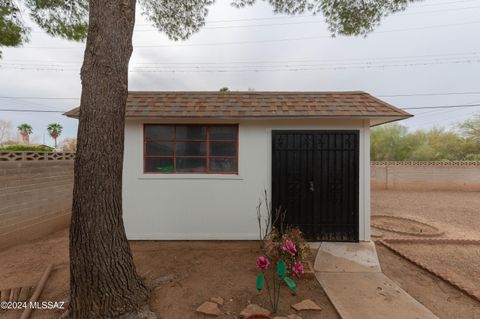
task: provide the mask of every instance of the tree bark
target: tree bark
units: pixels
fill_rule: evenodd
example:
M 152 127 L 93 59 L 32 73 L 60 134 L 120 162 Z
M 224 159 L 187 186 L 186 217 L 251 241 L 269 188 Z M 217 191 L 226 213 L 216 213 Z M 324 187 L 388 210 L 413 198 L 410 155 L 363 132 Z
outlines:
M 125 109 L 128 92 L 128 65 L 132 50 L 132 38 L 135 16 L 135 0 L 89 0 L 89 30 L 81 73 L 82 89 L 78 133 L 78 143 L 75 162 L 72 220 L 70 228 L 70 303 L 68 316 L 75 318 L 127 318 L 151 317 L 152 313 L 146 317 L 148 290 L 137 273 L 125 232 L 122 216 L 122 181 Z

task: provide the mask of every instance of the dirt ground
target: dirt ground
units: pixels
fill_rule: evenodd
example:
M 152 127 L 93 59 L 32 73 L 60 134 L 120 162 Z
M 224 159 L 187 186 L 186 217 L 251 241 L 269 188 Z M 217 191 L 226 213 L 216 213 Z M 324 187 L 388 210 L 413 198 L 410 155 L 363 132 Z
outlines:
M 373 191 L 372 196 L 372 221 L 376 220 L 374 215 L 386 215 L 411 218 L 438 228 L 444 234 L 430 238 L 475 239 L 480 239 L 480 192 L 419 192 L 397 191 Z M 470 297 L 441 279 L 418 267 L 380 244 L 377 244 L 377 251 L 383 272 L 424 305 L 441 318 L 467 319 L 480 318 L 480 302 Z M 480 255 L 480 245 L 461 245 L 403 244 L 394 243 L 394 247 L 411 258 L 421 262 L 438 272 L 446 274 L 465 287 L 480 289 L 479 275 Z M 380 230 L 383 238 L 423 238 Z M 392 224 L 388 225 L 400 229 L 414 231 L 408 223 L 400 223 L 396 225 Z
M 197 319 L 205 317 L 195 313 L 195 309 L 203 302 L 218 296 L 225 299 L 225 304 L 221 309 L 226 314 L 218 318 L 238 318 L 242 309 L 250 302 L 267 306 L 267 297 L 264 293 L 258 294 L 255 289 L 255 278 L 258 273 L 254 264 L 260 252 L 257 242 L 222 242 L 182 241 L 178 242 L 136 241 L 131 244 L 138 272 L 146 277 L 147 281 L 163 276 L 169 275 L 174 276 L 172 280 L 154 290 L 151 296 L 150 306 L 160 319 Z M 0 289 L 12 287 L 34 285 L 49 262 L 54 262 L 56 267 L 42 295 L 42 300 L 58 301 L 67 299 L 68 277 L 68 252 L 67 229 L 53 234 L 42 240 L 22 245 L 0 252 Z M 320 312 L 301 314 L 304 319 L 335 319 L 339 317 L 316 279 L 312 277 L 298 280 L 298 292 L 296 296 L 291 295 L 286 286 L 281 297 L 281 313 L 295 313 L 289 306 L 309 297 L 324 309 Z M 58 318 L 62 311 L 35 311 L 32 318 Z M 18 318 L 20 311 L 0 312 L 0 318 Z
M 468 239 L 480 239 L 480 192 L 450 192 L 443 191 L 429 192 L 407 191 L 387 191 L 372 191 L 372 215 L 378 214 L 404 217 L 411 218 L 430 224 L 445 232 L 445 238 Z
M 131 244 L 139 274 L 144 274 L 148 280 L 171 274 L 173 279 L 153 291 L 150 306 L 160 319 L 198 319 L 203 317 L 194 312 L 197 306 L 215 296 L 219 296 L 227 300 L 222 310 L 225 314 L 220 318 L 238 318 L 238 313 L 249 303 L 266 304 L 266 295 L 256 293 L 254 285 L 256 275 L 255 260 L 259 253 L 258 245 L 253 242 L 172 242 L 138 241 Z M 372 195 L 372 214 L 408 217 L 432 225 L 445 232 L 442 238 L 459 238 L 480 239 L 480 193 L 374 191 Z M 42 240 L 13 247 L 0 252 L 0 289 L 35 285 L 47 265 L 51 262 L 55 262 L 55 268 L 41 297 L 42 300 L 59 301 L 68 299 L 68 252 L 67 229 L 47 236 Z M 383 272 L 441 318 L 469 319 L 480 318 L 480 303 L 442 280 L 419 268 L 381 245 L 376 245 Z M 428 261 L 441 258 L 437 265 L 466 278 L 478 278 L 478 255 L 473 259 L 472 253 L 451 248 L 425 257 L 425 248 L 419 247 L 410 252 Z M 339 318 L 336 312 L 316 280 L 306 278 L 299 281 L 299 293 L 292 297 L 285 288 L 282 298 L 282 313 L 290 313 L 289 305 L 309 297 L 324 309 L 318 314 L 301 314 L 304 319 Z M 62 311 L 35 311 L 31 318 L 58 318 Z M 19 311 L 0 311 L 0 318 L 18 318 Z M 385 237 L 403 237 L 398 234 L 383 232 Z
M 480 290 L 480 245 L 465 245 L 438 243 L 439 244 L 427 243 L 395 243 L 394 247 L 413 260 L 421 260 L 433 270 L 438 273 L 442 273 L 447 278 L 472 291 Z

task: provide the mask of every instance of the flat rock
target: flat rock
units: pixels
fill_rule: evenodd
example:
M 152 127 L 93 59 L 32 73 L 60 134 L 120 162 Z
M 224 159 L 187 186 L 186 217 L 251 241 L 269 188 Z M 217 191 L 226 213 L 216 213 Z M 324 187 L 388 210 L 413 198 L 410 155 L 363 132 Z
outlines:
M 291 306 L 291 307 L 297 311 L 318 311 L 322 310 L 322 308 L 316 304 L 316 303 L 309 299 L 307 299 L 298 303 Z
M 244 318 L 255 314 L 268 315 L 266 316 L 270 315 L 270 311 L 255 304 L 250 304 L 240 312 L 240 317 Z
M 196 312 L 211 316 L 219 316 L 221 313 L 220 309 L 218 308 L 218 304 L 210 301 L 207 301 L 200 305 L 196 310 Z
M 209 300 L 219 305 L 223 305 L 224 303 L 224 299 L 221 297 L 213 297 Z

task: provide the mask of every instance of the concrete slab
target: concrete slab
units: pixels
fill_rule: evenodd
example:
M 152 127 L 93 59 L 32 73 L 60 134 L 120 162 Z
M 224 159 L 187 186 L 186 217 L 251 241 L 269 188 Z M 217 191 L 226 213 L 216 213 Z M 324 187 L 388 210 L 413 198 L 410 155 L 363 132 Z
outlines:
M 412 297 L 391 280 L 382 273 L 374 273 L 370 272 L 358 273 L 316 273 L 317 278 L 342 319 L 361 319 L 365 318 L 372 319 L 438 319 L 438 317 Z
M 381 269 L 377 255 L 374 243 L 372 242 L 346 243 L 332 242 L 323 242 L 319 247 L 314 266 L 314 270 L 320 272 L 348 272 L 381 272 Z

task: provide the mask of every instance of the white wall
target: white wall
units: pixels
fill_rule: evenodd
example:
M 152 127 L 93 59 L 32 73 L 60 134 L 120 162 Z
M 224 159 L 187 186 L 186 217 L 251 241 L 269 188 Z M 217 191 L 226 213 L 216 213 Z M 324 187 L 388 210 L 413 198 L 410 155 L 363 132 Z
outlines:
M 201 122 L 189 121 L 128 120 L 126 125 L 123 188 L 124 219 L 128 239 L 161 239 L 165 240 L 180 239 L 204 240 L 209 239 L 231 240 L 238 239 L 258 239 L 258 230 L 256 218 L 256 206 L 265 188 L 270 194 L 271 170 L 271 131 L 283 129 L 355 129 L 360 131 L 360 191 L 359 228 L 360 240 L 370 240 L 369 222 L 370 218 L 369 159 L 369 120 L 303 120 L 264 120 L 224 121 L 220 123 L 239 123 L 239 175 L 183 174 L 179 175 L 143 174 L 143 123 L 219 123 L 219 121 L 206 120 Z

